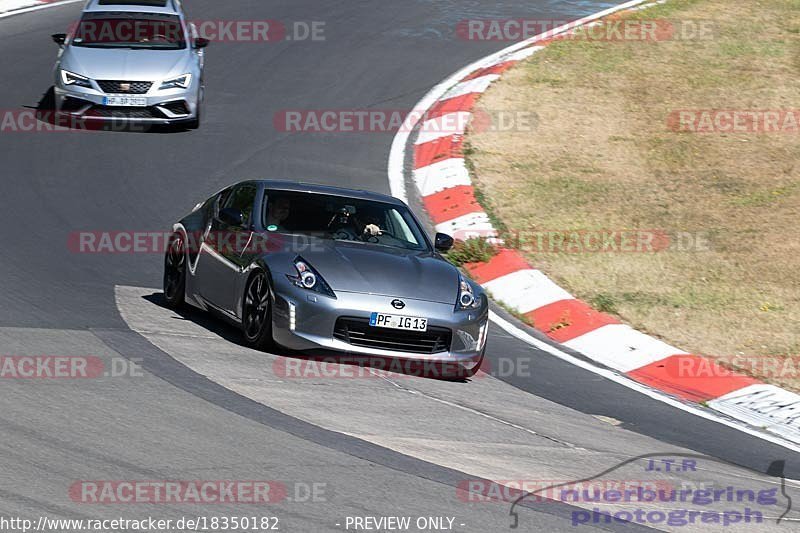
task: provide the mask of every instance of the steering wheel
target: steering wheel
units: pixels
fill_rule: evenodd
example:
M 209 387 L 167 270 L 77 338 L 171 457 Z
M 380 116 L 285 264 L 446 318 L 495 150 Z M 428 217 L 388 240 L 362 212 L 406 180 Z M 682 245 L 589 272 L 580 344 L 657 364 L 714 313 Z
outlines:
M 354 240 L 354 239 L 353 235 L 349 232 L 343 229 L 341 229 L 334 232 L 333 236 L 335 240 Z

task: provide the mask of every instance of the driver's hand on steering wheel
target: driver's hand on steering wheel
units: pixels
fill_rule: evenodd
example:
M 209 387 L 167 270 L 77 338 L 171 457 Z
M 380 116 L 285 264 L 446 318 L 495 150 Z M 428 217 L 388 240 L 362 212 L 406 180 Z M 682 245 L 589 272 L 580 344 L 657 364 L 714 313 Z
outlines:
M 363 234 L 366 236 L 371 236 L 373 237 L 382 235 L 382 231 L 378 225 L 374 224 L 367 224 L 364 229 Z

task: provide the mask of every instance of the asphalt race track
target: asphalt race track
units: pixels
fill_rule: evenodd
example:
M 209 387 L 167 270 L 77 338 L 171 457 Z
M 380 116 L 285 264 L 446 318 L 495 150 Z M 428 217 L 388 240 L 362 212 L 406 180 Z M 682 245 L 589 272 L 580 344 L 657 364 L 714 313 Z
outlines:
M 614 460 L 653 452 L 702 453 L 763 473 L 774 460 L 786 460 L 786 477 L 800 480 L 800 456 L 790 450 L 668 406 L 531 348 L 494 327 L 490 335 L 490 361 L 525 361 L 532 370 L 458 384 L 417 379 L 399 384 L 386 380 L 314 380 L 297 385 L 249 378 L 281 359 L 278 355 L 250 353 L 236 343 L 235 332 L 193 314 L 173 315 L 158 304 L 163 258 L 156 254 L 80 254 L 67 247 L 71 234 L 82 231 L 163 231 L 209 194 L 243 178 L 266 177 L 310 181 L 387 192 L 386 162 L 394 133 L 283 133 L 273 127 L 274 113 L 289 109 L 409 109 L 433 86 L 459 68 L 508 44 L 465 42 L 453 36 L 456 22 L 469 18 L 574 19 L 617 3 L 573 0 L 349 1 L 186 0 L 190 17 L 219 20 L 325 21 L 324 42 L 212 43 L 206 54 L 206 105 L 201 129 L 193 132 L 0 132 L 0 226 L 3 248 L 0 258 L 0 355 L 95 355 L 107 362 L 124 358 L 141 362 L 142 375 L 90 380 L 46 381 L 2 380 L 0 422 L 0 516 L 100 518 L 122 516 L 238 516 L 255 514 L 248 505 L 136 505 L 127 507 L 77 504 L 67 490 L 77 480 L 281 480 L 290 487 L 288 499 L 257 512 L 279 517 L 282 531 L 343 531 L 346 516 L 452 516 L 457 531 L 501 531 L 509 527 L 509 505 L 467 505 L 456 496 L 458 481 L 502 472 L 509 479 L 577 479 Z M 0 20 L 0 111 L 34 109 L 52 85 L 51 68 L 58 49 L 48 36 L 66 29 L 80 11 L 79 3 Z M 569 505 L 528 503 L 519 516 L 522 531 L 572 531 Z M 721 480 L 745 470 L 719 464 L 711 478 Z M 300 492 L 316 482 L 326 495 L 307 502 Z M 637 530 L 634 526 L 608 524 L 599 530 Z

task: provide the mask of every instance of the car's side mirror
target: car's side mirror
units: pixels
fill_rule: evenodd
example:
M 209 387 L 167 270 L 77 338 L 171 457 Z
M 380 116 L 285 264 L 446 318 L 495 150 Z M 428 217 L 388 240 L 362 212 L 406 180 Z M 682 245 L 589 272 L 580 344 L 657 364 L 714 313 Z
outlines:
M 244 216 L 241 210 L 234 208 L 224 208 L 219 211 L 219 219 L 224 223 L 230 226 L 241 227 L 243 224 Z
M 454 245 L 454 238 L 446 234 L 441 233 L 437 233 L 435 237 L 435 249 L 440 252 L 446 252 L 452 249 Z
M 65 33 L 57 33 L 51 35 L 52 41 L 61 46 L 65 44 L 67 36 Z
M 199 37 L 195 39 L 194 48 L 198 49 L 202 49 L 208 46 L 210 42 L 208 39 L 200 37 Z

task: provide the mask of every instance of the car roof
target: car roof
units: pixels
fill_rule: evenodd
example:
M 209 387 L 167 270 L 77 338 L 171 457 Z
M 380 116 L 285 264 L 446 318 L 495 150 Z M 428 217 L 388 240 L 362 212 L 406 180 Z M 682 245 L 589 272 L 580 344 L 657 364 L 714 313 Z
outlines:
M 262 184 L 266 189 L 296 192 L 304 192 L 322 194 L 382 202 L 401 206 L 406 205 L 402 201 L 389 195 L 374 192 L 360 189 L 352 189 L 325 185 L 313 183 L 282 180 L 272 180 L 264 179 L 262 180 L 248 180 L 241 183 L 255 183 Z
M 146 13 L 153 13 L 177 15 L 182 14 L 179 0 L 89 0 L 84 8 L 83 12 L 123 12 Z

